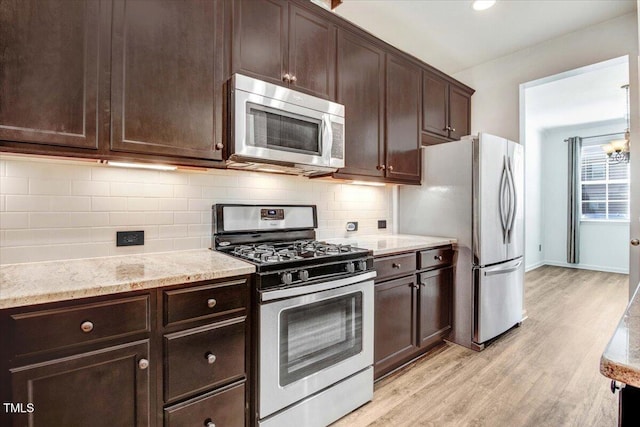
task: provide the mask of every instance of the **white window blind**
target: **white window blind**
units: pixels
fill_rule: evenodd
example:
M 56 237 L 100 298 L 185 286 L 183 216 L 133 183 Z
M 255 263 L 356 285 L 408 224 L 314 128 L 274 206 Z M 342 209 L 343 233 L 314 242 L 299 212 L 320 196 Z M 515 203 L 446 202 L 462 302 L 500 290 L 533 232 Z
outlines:
M 629 220 L 629 202 L 630 198 L 629 187 L 629 164 L 609 161 L 601 146 L 605 141 L 589 144 L 583 144 L 581 151 L 581 185 L 582 219 L 609 220 Z

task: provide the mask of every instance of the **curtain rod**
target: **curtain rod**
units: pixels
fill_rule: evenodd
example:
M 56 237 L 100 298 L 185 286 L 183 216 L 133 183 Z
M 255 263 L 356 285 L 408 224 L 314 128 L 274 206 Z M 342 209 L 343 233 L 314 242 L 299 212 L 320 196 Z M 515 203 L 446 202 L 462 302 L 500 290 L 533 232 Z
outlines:
M 616 132 L 614 133 L 613 133 L 598 135 L 584 137 L 580 137 L 583 139 L 587 139 L 603 137 L 618 135 L 623 135 L 626 133 L 624 132 Z M 570 140 L 568 139 L 564 139 L 564 142 L 568 142 Z

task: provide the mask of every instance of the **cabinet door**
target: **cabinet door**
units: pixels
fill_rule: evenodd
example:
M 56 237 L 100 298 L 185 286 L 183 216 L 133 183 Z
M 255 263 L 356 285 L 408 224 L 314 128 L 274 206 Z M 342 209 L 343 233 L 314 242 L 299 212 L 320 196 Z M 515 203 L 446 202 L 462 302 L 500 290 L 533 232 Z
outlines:
M 232 73 L 239 73 L 271 82 L 277 84 L 284 85 L 283 77 L 287 70 L 288 16 L 288 2 L 284 0 L 237 0 L 233 2 Z
M 345 168 L 339 170 L 339 174 L 379 177 L 384 177 L 384 171 L 377 167 L 383 164 L 383 145 L 384 69 L 384 53 L 371 43 L 346 31 L 339 30 L 338 35 L 337 60 L 337 101 L 345 106 L 346 125 L 345 130 Z
M 141 359 L 149 359 L 149 341 L 145 340 L 134 343 L 50 361 L 11 370 L 11 378 L 13 394 L 12 401 L 33 403 L 35 411 L 30 414 L 14 415 L 14 425 L 43 426 L 148 426 L 150 422 L 150 372 L 154 365 L 142 369 L 139 364 Z
M 196 0 L 175 1 L 153 0 L 117 0 L 114 5 L 112 56 L 113 60 L 112 93 L 112 130 L 111 149 L 121 151 L 209 159 L 221 159 L 221 151 L 215 148 L 216 142 L 221 142 L 221 124 L 216 116 L 214 106 L 222 103 L 221 88 L 222 38 L 222 1 Z
M 449 116 L 448 105 L 449 84 L 442 79 L 423 70 L 422 103 L 422 130 L 437 135 L 448 137 Z
M 419 321 L 419 343 L 421 347 L 424 347 L 440 341 L 442 336 L 448 332 L 451 328 L 452 311 L 452 267 L 442 269 L 420 274 Z
M 71 2 L 64 0 L 6 0 L 0 4 L 0 140 L 94 149 L 98 149 L 98 91 L 100 28 L 101 19 L 100 3 L 96 0 Z
M 288 72 L 296 78 L 291 84 L 292 89 L 300 90 L 322 98 L 335 100 L 335 74 L 336 52 L 336 27 L 330 22 L 304 9 L 291 5 L 290 9 L 289 30 L 289 61 Z
M 387 177 L 410 182 L 420 182 L 421 164 L 419 131 L 420 103 L 420 68 L 404 60 L 388 54 L 386 64 L 386 142 L 385 146 L 386 156 L 386 173 Z
M 417 348 L 415 327 L 416 323 L 416 274 L 403 278 L 389 281 L 375 285 L 375 325 L 374 354 L 374 371 L 376 378 L 387 372 L 412 355 Z
M 470 134 L 470 95 L 467 93 L 462 91 L 454 86 L 450 86 L 449 99 L 449 121 L 451 129 L 449 134 L 450 138 L 457 140 L 462 137 Z

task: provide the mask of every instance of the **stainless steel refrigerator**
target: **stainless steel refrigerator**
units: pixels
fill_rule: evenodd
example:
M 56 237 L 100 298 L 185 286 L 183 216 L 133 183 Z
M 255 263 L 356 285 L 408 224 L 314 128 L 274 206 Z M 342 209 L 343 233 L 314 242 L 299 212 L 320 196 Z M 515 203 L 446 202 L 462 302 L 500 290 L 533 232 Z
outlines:
M 523 147 L 514 141 L 484 133 L 453 142 L 422 148 L 422 186 L 402 186 L 399 191 L 398 226 L 399 233 L 454 237 L 458 239 L 458 248 L 454 279 L 453 329 L 449 339 L 454 342 L 480 351 L 487 342 L 521 322 L 523 318 L 524 276 L 523 250 L 524 246 Z

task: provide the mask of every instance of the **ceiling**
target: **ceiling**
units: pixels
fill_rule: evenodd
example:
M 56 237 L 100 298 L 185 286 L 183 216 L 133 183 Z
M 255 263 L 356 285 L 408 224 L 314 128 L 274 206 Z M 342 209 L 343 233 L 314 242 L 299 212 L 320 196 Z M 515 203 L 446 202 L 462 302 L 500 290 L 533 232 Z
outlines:
M 626 91 L 620 87 L 629 82 L 628 63 L 625 57 L 624 60 L 614 60 L 588 67 L 583 73 L 568 73 L 569 77 L 563 78 L 526 89 L 525 96 L 527 128 L 545 129 L 590 123 L 609 122 L 626 119 Z M 625 130 L 624 122 L 621 122 L 621 131 Z
M 344 0 L 343 4 L 336 8 L 336 13 L 391 44 L 417 57 L 448 74 L 452 74 L 474 66 L 579 29 L 629 13 L 636 10 L 636 0 L 500 0 L 490 9 L 478 12 L 472 9 L 470 0 Z

